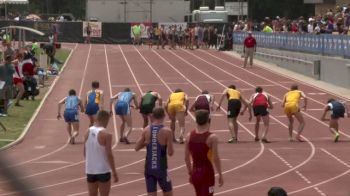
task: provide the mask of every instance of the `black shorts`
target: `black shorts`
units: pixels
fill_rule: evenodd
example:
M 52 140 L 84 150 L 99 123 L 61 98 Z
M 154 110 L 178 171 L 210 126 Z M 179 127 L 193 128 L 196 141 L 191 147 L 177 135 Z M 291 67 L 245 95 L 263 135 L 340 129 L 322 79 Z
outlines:
M 345 114 L 344 116 L 345 112 L 345 110 L 341 111 L 333 111 L 331 115 L 331 119 L 335 119 L 335 120 L 340 118 L 344 118 Z
M 227 117 L 230 118 L 235 118 L 239 115 L 241 108 L 241 101 L 237 99 L 231 99 L 233 100 L 229 100 L 228 103 Z
M 111 174 L 109 171 L 108 173 L 102 174 L 87 174 L 87 182 L 90 183 L 100 182 L 104 183 L 110 181 L 111 179 Z
M 145 105 L 141 105 L 140 109 L 140 113 L 143 114 L 147 115 L 152 113 L 154 106 L 152 105 L 147 104 Z
M 254 116 L 265 116 L 269 114 L 268 110 L 267 112 L 267 107 L 265 106 L 255 106 L 254 108 L 253 106 Z

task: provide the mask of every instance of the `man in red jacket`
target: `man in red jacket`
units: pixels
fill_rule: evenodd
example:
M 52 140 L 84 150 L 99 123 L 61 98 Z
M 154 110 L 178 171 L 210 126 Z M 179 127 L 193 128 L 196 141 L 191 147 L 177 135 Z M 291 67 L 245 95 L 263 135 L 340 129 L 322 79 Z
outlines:
M 244 68 L 245 68 L 247 64 L 248 56 L 250 59 L 250 65 L 252 68 L 253 62 L 253 57 L 254 53 L 256 50 L 256 41 L 254 37 L 253 38 L 252 33 L 253 32 L 249 31 L 247 36 L 244 41 L 244 47 L 243 51 L 244 55 Z

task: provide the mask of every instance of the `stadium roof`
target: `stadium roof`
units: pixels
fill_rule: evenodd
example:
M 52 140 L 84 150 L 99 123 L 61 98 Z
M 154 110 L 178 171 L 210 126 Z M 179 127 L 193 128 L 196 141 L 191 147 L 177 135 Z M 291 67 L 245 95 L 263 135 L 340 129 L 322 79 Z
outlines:
M 0 4 L 27 4 L 30 2 L 27 0 L 0 0 Z

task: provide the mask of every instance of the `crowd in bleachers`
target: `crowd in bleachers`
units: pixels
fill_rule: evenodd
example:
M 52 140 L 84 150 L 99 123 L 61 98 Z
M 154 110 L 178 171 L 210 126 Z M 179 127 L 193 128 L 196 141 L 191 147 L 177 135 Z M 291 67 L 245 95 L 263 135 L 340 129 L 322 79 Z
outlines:
M 329 9 L 327 12 L 318 14 L 314 16 L 307 17 L 301 16 L 296 19 L 291 19 L 284 17 L 277 16 L 273 18 L 267 17 L 261 22 L 243 21 L 244 20 L 239 21 L 234 24 L 234 31 L 260 31 L 268 33 L 280 33 L 301 33 L 324 34 L 337 34 L 350 35 L 350 3 L 346 6 L 336 6 L 335 9 Z

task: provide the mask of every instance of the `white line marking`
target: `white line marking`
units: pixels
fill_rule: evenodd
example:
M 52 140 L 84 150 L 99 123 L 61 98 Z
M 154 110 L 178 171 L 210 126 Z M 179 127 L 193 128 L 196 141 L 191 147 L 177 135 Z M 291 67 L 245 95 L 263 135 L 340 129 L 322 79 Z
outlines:
M 45 186 L 37 187 L 26 191 L 33 191 L 43 189 L 50 188 L 56 186 L 65 184 L 69 184 L 75 182 L 86 179 L 86 176 L 83 177 L 74 179 L 66 181 L 62 181 L 62 182 L 49 185 Z M 139 163 L 144 161 L 144 159 L 140 159 L 142 160 L 139 160 L 129 164 L 121 166 L 115 169 L 120 170 L 126 168 Z M 8 193 L 0 194 L 0 196 L 11 195 L 16 195 L 19 193 L 17 192 L 12 192 Z M 88 192 L 83 192 L 85 193 L 79 193 L 81 194 L 85 194 Z
M 328 183 L 333 181 L 337 179 L 342 177 L 343 176 L 348 175 L 346 174 L 350 173 L 350 169 L 332 178 L 330 178 L 328 179 L 313 185 L 306 187 L 305 187 L 301 189 L 290 192 L 288 192 L 288 195 L 290 195 L 298 193 L 309 189 L 312 188 Z
M 228 64 L 232 65 L 232 66 L 247 72 L 255 76 L 270 82 L 287 90 L 289 90 L 289 87 L 286 87 L 282 85 L 283 84 L 271 80 L 255 73 L 241 67 L 237 65 L 225 60 L 218 57 L 206 51 L 202 50 L 199 50 L 203 53 L 205 53 L 219 60 Z M 328 92 L 326 93 L 334 95 L 340 97 L 341 97 L 344 99 L 349 100 L 349 99 L 340 95 L 337 95 L 334 93 L 326 91 L 325 90 L 296 79 L 288 76 L 289 75 L 274 72 L 273 70 L 265 68 L 260 66 L 260 68 L 261 68 L 270 72 L 277 74 L 277 75 L 285 77 L 303 84 L 304 85 L 320 90 L 323 92 Z M 328 124 L 327 124 L 312 116 L 307 113 L 302 111 L 302 113 L 306 115 L 316 121 L 328 127 Z M 323 103 L 310 97 L 308 97 L 308 99 L 320 104 L 323 106 L 326 103 Z M 350 138 L 350 135 L 347 134 L 343 132 L 340 132 L 340 133 L 349 138 Z M 206 61 L 196 55 L 192 55 L 195 56 L 196 56 L 206 62 Z M 281 99 L 276 98 L 279 100 Z
M 322 148 L 321 147 L 321 151 L 322 151 L 336 160 L 340 163 L 349 168 L 350 168 L 350 165 L 348 164 L 344 161 L 339 158 L 328 151 L 326 149 Z
M 54 172 L 63 169 L 71 167 L 84 163 L 86 161 L 81 161 L 79 162 L 58 168 L 52 169 L 53 170 L 48 170 L 43 172 L 37 173 L 30 175 L 22 177 L 20 177 L 20 179 L 24 179 L 36 176 L 42 175 L 48 173 Z M 113 117 L 115 135 L 115 139 L 116 141 L 112 148 L 115 148 L 118 144 L 118 133 L 116 123 L 115 117 L 114 119 Z M 48 154 L 53 154 L 65 148 L 68 144 L 68 139 L 65 145 L 58 149 Z M 106 60 L 107 71 L 109 80 L 109 84 L 111 84 L 110 79 L 110 75 L 108 66 L 108 62 Z M 28 161 L 26 162 L 31 162 L 39 159 L 40 158 L 36 158 Z M 0 185 L 1 184 L 8 182 L 9 181 L 0 181 Z M 56 186 L 56 183 L 52 185 L 47 186 L 50 187 Z M 111 85 L 110 86 L 110 91 L 111 93 L 112 92 Z M 57 185 L 64 184 L 66 183 L 59 183 Z M 86 57 L 89 58 L 90 58 L 90 56 Z M 73 179 L 71 180 L 75 180 L 77 179 Z M 42 156 L 45 157 L 47 156 Z M 19 164 L 15 165 L 16 166 Z M 79 178 L 82 179 L 84 178 Z M 90 46 L 91 48 L 91 45 Z M 106 50 L 105 51 L 106 53 Z M 87 67 L 87 64 L 86 65 Z
M 48 97 L 51 93 L 53 89 L 56 85 L 60 77 L 60 75 L 56 77 L 48 91 L 45 95 L 37 109 L 36 108 L 35 112 L 26 126 L 24 130 L 17 140 L 1 148 L 0 151 L 6 150 L 7 149 L 21 142 L 24 138 L 32 124 L 36 118 L 42 107 L 45 101 L 46 101 Z M 25 161 L 12 165 L 7 166 L 6 168 L 12 168 L 18 166 L 23 165 L 30 162 L 38 160 L 45 157 L 49 156 L 58 152 L 65 148 L 68 144 L 68 139 L 65 145 L 64 145 L 57 149 L 51 152 L 32 159 Z M 66 67 L 72 55 L 76 49 L 78 45 L 79 44 L 76 44 L 73 50 L 72 50 L 67 58 L 65 63 L 62 68 L 60 74 L 62 74 Z M 5 168 L 0 168 L 0 169 L 4 169 Z
M 57 160 L 55 161 L 46 161 L 32 162 L 35 164 L 71 164 L 72 162 L 63 161 Z
M 278 158 L 286 165 L 290 168 L 294 167 L 282 157 L 273 150 L 271 149 L 269 149 L 270 151 L 271 152 Z M 299 171 L 297 170 L 296 169 L 295 173 L 308 184 L 309 184 L 313 183 Z M 325 196 L 326 194 L 323 192 L 317 187 L 313 187 L 321 196 Z
M 181 72 L 176 68 L 168 61 L 159 54 L 156 51 L 152 50 L 155 54 L 167 64 L 179 74 L 191 84 L 192 84 L 193 87 L 197 88 L 197 90 L 201 92 L 202 90 L 195 84 L 190 80 Z M 241 165 L 238 166 L 234 168 L 223 172 L 224 173 L 226 173 L 231 172 L 247 165 L 248 165 L 253 162 L 257 159 L 263 154 L 265 147 L 263 143 L 260 143 L 260 152 L 254 157 Z M 251 131 L 244 126 L 244 125 L 239 122 L 238 122 L 240 125 L 242 127 L 251 135 L 254 137 L 254 134 L 250 132 Z M 189 185 L 189 183 L 187 183 L 185 184 L 179 185 L 175 187 L 173 187 L 174 189 Z M 138 51 L 141 56 L 145 59 L 139 51 Z M 222 111 L 226 111 L 225 110 L 221 108 Z M 220 94 L 222 94 L 221 92 Z M 144 193 L 143 195 L 145 195 Z M 216 104 L 217 106 L 217 103 Z
M 321 108 L 315 108 L 311 109 L 306 109 L 309 111 L 323 111 L 325 109 Z
M 309 141 L 306 137 L 302 136 L 307 142 L 311 148 L 311 152 L 308 158 L 298 165 L 284 172 L 262 180 L 252 183 L 239 187 L 221 192 L 216 194 L 217 195 L 222 194 L 236 190 L 241 189 L 255 185 L 278 177 L 297 169 L 298 168 L 306 164 L 307 163 L 314 157 L 315 153 L 315 147 L 312 142 Z M 229 75 L 253 87 L 255 86 L 251 84 L 250 83 L 239 78 L 230 73 L 215 65 L 211 63 L 206 61 L 199 57 L 187 51 L 183 50 L 184 51 L 189 54 L 207 63 Z M 191 63 L 184 59 L 178 55 L 171 51 L 168 52 L 170 52 L 186 63 L 205 75 L 215 81 L 219 84 L 226 88 L 225 85 L 219 82 L 214 78 L 209 75 L 198 68 Z M 283 123 L 271 115 L 271 118 L 278 122 L 283 126 L 287 128 L 288 126 Z

